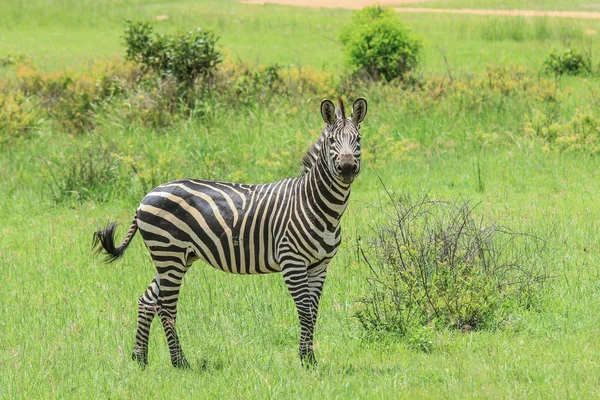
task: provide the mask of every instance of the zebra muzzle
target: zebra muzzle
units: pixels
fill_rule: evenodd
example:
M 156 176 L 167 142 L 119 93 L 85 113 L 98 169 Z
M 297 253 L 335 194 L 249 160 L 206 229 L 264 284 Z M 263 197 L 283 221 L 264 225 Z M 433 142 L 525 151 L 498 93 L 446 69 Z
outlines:
M 341 155 L 339 160 L 340 162 L 339 166 L 342 179 L 345 183 L 349 183 L 353 181 L 354 178 L 358 172 L 358 164 L 354 158 L 354 156 L 350 154 Z

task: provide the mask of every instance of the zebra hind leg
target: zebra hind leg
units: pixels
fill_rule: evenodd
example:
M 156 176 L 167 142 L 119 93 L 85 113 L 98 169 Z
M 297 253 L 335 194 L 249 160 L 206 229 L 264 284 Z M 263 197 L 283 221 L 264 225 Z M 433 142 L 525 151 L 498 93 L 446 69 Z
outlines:
M 159 286 L 156 278 L 154 278 L 145 292 L 138 300 L 138 318 L 136 334 L 136 340 L 132 355 L 132 359 L 141 365 L 144 366 L 148 364 L 148 343 L 150 331 L 150 327 L 154 317 L 156 315 L 158 308 L 157 304 L 158 302 Z
M 161 274 L 159 297 L 158 301 L 159 307 L 158 311 L 166 336 L 169 348 L 172 365 L 178 368 L 189 368 L 190 366 L 184 355 L 175 327 L 177 312 L 177 304 L 182 281 L 184 275 L 188 266 L 178 265 L 177 267 L 171 266 Z

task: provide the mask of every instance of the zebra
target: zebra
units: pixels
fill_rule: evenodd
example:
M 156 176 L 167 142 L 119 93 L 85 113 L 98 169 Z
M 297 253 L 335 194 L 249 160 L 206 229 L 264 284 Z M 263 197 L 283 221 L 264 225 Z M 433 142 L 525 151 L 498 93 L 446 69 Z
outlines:
M 338 109 L 328 98 L 322 101 L 320 109 L 325 126 L 318 141 L 309 149 L 302 161 L 304 167 L 301 176 L 267 184 L 246 184 L 190 179 L 177 180 L 160 185 L 146 195 L 137 209 L 127 234 L 117 248 L 115 244 L 115 222 L 95 232 L 93 245 L 99 254 L 105 250 L 107 263 L 120 258 L 139 229 L 157 272 L 146 291 L 139 297 L 136 336 L 132 358 L 144 367 L 148 362 L 148 342 L 151 323 L 157 313 L 160 317 L 166 335 L 172 366 L 186 368 L 189 364 L 182 350 L 175 326 L 179 293 L 184 274 L 195 261 L 201 260 L 225 272 L 248 275 L 281 272 L 286 286 L 295 304 L 300 324 L 299 357 L 303 367 L 317 366 L 313 348 L 313 336 L 320 299 L 329 263 L 338 251 L 341 241 L 340 220 L 348 204 L 351 185 L 361 169 L 360 125 L 367 112 L 367 101 L 361 97 L 354 102 L 350 119 L 346 117 L 343 101 L 340 97 Z

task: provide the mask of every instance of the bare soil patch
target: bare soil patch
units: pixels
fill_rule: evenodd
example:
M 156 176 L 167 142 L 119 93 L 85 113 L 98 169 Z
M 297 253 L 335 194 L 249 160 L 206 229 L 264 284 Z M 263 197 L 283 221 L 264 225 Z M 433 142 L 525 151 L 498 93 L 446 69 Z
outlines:
M 396 12 L 413 13 L 443 13 L 462 14 L 485 15 L 510 16 L 538 17 L 584 18 L 589 19 L 600 19 L 600 12 L 568 11 L 550 11 L 528 10 L 498 10 L 476 9 L 452 9 L 430 8 L 395 8 Z M 384 6 L 395 6 L 407 4 L 418 4 L 435 0 L 381 0 L 377 1 L 371 0 L 243 0 L 242 3 L 249 4 L 263 5 L 267 3 L 284 5 L 297 6 L 316 8 L 337 8 L 358 9 L 378 3 Z
M 427 13 L 445 13 L 462 14 L 485 15 L 508 16 L 539 17 L 551 17 L 574 18 L 600 19 L 600 12 L 563 11 L 551 11 L 529 10 L 496 10 L 474 9 L 450 9 L 428 8 L 394 8 L 398 12 Z
M 240 2 L 247 4 L 263 5 L 268 3 L 273 4 L 308 7 L 315 8 L 336 8 L 357 9 L 361 9 L 365 7 L 374 5 L 378 3 L 383 6 L 395 6 L 407 4 L 416 4 L 423 3 L 434 0 L 365 0 L 243 0 Z

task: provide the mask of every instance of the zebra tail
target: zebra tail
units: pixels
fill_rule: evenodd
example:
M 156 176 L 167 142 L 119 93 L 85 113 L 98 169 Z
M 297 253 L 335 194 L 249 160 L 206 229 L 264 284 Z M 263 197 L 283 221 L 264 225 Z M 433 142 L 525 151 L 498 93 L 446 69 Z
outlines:
M 94 233 L 92 247 L 97 249 L 97 254 L 101 253 L 103 249 L 107 253 L 106 256 L 105 262 L 113 262 L 122 256 L 138 229 L 136 220 L 134 219 L 127 234 L 119 246 L 115 248 L 115 240 L 114 235 L 117 224 L 113 222 L 109 224 L 107 228 L 102 230 L 99 230 Z

